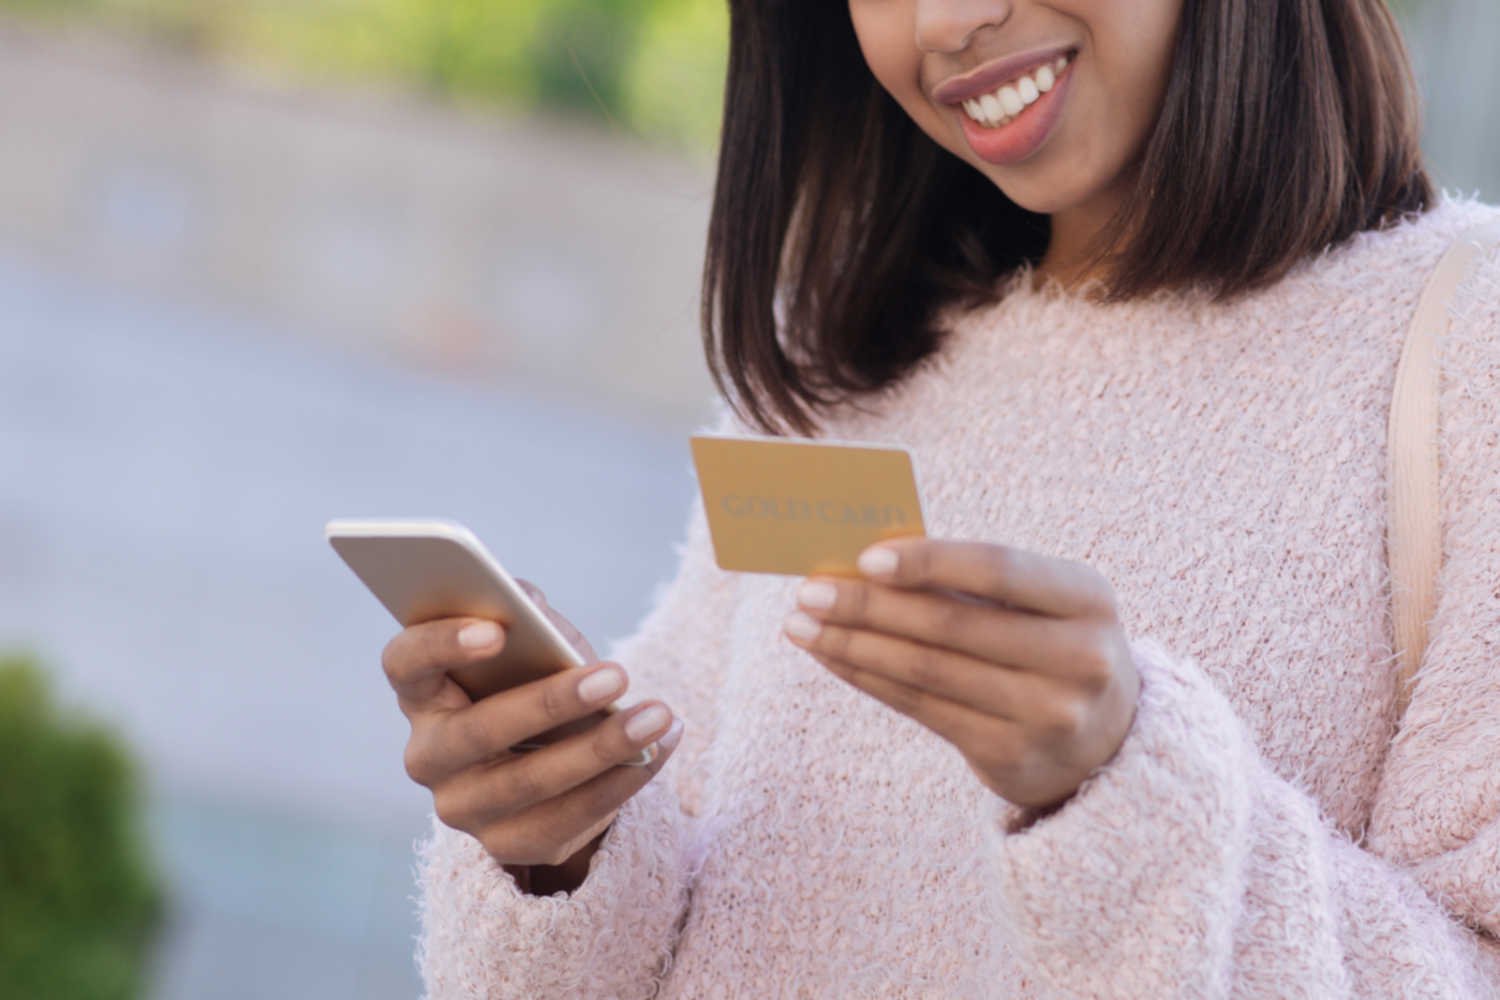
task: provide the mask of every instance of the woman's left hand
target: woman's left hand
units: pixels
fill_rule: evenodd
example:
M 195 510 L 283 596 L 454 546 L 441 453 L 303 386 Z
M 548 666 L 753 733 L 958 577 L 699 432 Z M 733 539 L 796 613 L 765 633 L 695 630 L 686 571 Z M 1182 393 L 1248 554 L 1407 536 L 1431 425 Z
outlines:
M 793 611 L 785 623 L 788 637 L 842 679 L 924 725 L 956 746 L 986 787 L 1015 804 L 1048 810 L 1064 803 L 1090 773 L 1113 757 L 1133 723 L 1140 682 L 1124 631 L 1118 621 L 1113 587 L 1099 572 L 1086 565 L 998 544 L 902 537 L 867 548 L 859 563 L 865 579 L 812 576 L 798 589 L 799 611 Z M 881 572 L 879 553 L 895 553 L 890 571 Z

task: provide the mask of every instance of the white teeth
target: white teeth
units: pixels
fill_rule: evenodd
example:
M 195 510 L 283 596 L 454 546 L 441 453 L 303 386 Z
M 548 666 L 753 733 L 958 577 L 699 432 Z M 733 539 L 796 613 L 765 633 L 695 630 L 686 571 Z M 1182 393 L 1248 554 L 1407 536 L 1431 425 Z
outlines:
M 992 120 L 998 120 L 1007 117 L 1007 109 L 1003 105 L 1003 99 L 999 98 L 994 94 L 986 94 L 980 100 L 985 116 Z
M 962 107 L 971 119 L 986 127 L 994 128 L 1007 123 L 1040 98 L 1041 94 L 1051 91 L 1057 83 L 1057 77 L 1070 63 L 1072 55 L 1064 55 L 1051 64 L 1041 66 L 1031 74 L 1020 78 L 988 94 L 962 102 Z
M 1006 117 L 996 100 L 991 95 L 990 100 L 996 113 L 992 114 L 986 110 L 984 98 L 977 98 L 963 102 L 963 106 L 966 112 L 971 118 L 987 127 L 996 127 L 1004 121 Z

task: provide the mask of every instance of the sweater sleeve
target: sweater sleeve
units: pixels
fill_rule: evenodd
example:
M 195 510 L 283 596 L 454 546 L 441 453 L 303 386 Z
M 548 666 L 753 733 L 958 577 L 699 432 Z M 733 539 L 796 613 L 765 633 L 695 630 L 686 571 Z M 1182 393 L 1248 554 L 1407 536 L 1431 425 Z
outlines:
M 1485 261 L 1443 347 L 1442 421 L 1444 557 L 1428 645 L 1404 724 L 1388 753 L 1369 828 L 1359 844 L 1332 827 L 1306 792 L 1272 771 L 1227 700 L 1198 665 L 1148 636 L 1131 640 L 1143 685 L 1136 720 L 1115 758 L 1089 778 L 1062 808 L 1037 820 L 996 795 L 986 799 L 987 887 L 996 931 L 1059 997 L 1157 1000 L 1173 997 L 1336 998 L 1500 998 L 1500 591 L 1500 293 L 1500 262 Z
M 693 497 L 674 576 L 655 593 L 651 608 L 632 634 L 611 642 L 602 658 L 622 663 L 631 680 L 623 705 L 659 696 L 685 721 L 683 740 L 659 773 L 619 810 L 592 859 L 586 879 L 575 891 L 542 897 L 525 894 L 474 838 L 432 819 L 431 835 L 418 848 L 421 928 L 417 958 L 429 999 L 475 997 L 541 1000 L 586 997 L 636 998 L 654 996 L 670 966 L 680 922 L 685 916 L 692 874 L 688 846 L 689 822 L 698 784 L 696 761 L 713 733 L 713 702 L 725 665 L 723 641 L 732 608 L 732 578 L 715 564 L 700 496 Z M 721 402 L 718 417 L 705 427 L 717 433 L 737 430 Z

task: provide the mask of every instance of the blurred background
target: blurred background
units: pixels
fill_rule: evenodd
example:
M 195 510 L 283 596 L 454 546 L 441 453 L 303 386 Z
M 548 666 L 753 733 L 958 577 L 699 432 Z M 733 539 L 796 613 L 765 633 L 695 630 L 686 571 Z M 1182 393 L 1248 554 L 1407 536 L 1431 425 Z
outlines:
M 724 65 L 725 8 L 712 0 L 0 0 L 0 800 L 0 831 L 48 859 L 21 872 L 1 859 L 0 966 L 21 970 L 0 993 L 28 998 L 60 954 L 75 983 L 46 997 L 390 998 L 415 996 L 412 844 L 425 831 L 428 799 L 401 768 L 406 728 L 380 673 L 378 654 L 395 627 L 323 543 L 321 527 L 330 516 L 446 516 L 468 521 L 515 573 L 536 581 L 600 648 L 630 631 L 669 572 L 694 484 L 684 436 L 711 413 L 711 392 L 696 335 L 696 295 Z M 1500 199 L 1500 9 L 1490 0 L 1408 0 L 1400 5 L 1427 102 L 1427 147 L 1445 189 Z M 28 889 L 67 903 L 44 912 L 26 902 Z M 157 927 L 149 949 L 129 928 Z

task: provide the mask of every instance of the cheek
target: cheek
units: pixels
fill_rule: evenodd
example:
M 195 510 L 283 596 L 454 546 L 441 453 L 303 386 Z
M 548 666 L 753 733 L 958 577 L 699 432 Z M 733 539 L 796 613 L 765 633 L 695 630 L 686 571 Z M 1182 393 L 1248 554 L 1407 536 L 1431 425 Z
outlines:
M 915 67 L 907 65 L 915 59 L 908 31 L 904 45 L 901 30 L 902 24 L 893 4 L 875 4 L 857 1 L 850 5 L 851 19 L 857 40 L 867 66 L 878 82 L 895 96 L 904 85 L 914 87 L 914 83 L 903 83 L 906 78 L 915 79 Z
M 1170 69 L 1181 6 L 1180 0 L 1160 0 L 1133 5 L 1127 17 L 1119 5 L 1097 5 L 1110 8 L 1095 21 L 1096 59 L 1089 81 L 1090 125 L 1098 137 L 1099 153 L 1112 153 L 1114 158 L 1131 159 L 1143 147 L 1158 117 Z
M 866 63 L 875 79 L 922 131 L 950 152 L 964 159 L 966 148 L 961 137 L 938 109 L 931 104 L 921 86 L 922 57 L 913 40 L 912 15 L 904 10 L 904 5 L 895 3 L 852 5 L 856 33 Z M 879 6 L 880 13 L 870 13 L 869 8 Z
M 1003 177 L 1010 196 L 1035 212 L 1057 212 L 1115 188 L 1143 150 L 1157 119 L 1174 48 L 1181 0 L 1146 0 L 1128 5 L 1104 0 L 1080 0 L 1063 11 L 1084 27 L 1085 50 L 1075 78 L 1065 123 L 1048 152 L 1031 170 L 1017 171 Z
M 922 55 L 914 44 L 913 17 L 906 4 L 886 1 L 878 3 L 859 0 L 851 5 L 851 17 L 864 59 L 875 79 L 921 128 L 931 134 L 942 122 L 926 99 L 921 87 Z
M 1075 115 L 1067 142 L 1059 144 L 1059 151 L 1066 149 L 1071 166 L 1084 173 L 1109 175 L 1119 170 L 1145 140 L 1145 130 L 1139 114 L 1138 102 L 1132 99 L 1125 77 L 1099 65 L 1096 72 L 1076 81 L 1076 106 L 1079 114 Z

